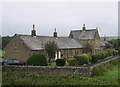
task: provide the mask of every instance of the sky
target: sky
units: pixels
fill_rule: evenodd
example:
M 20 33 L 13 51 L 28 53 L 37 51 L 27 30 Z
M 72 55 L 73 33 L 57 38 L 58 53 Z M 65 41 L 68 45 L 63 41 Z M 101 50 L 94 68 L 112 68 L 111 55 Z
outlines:
M 37 35 L 44 36 L 53 36 L 54 29 L 56 28 L 58 33 L 58 36 L 68 36 L 71 30 L 81 30 L 83 24 L 86 24 L 86 28 L 89 29 L 96 29 L 97 26 L 100 36 L 105 36 L 103 35 L 110 36 L 117 36 L 118 34 L 118 3 L 116 2 L 6 2 L 1 4 L 0 3 L 0 8 L 2 13 L 2 17 L 0 19 L 2 18 L 2 21 L 1 20 L 0 23 L 2 22 L 2 34 L 3 36 L 10 35 L 8 36 L 13 36 L 15 33 L 20 34 L 27 34 L 27 35 L 31 34 L 32 26 L 32 24 L 35 24 L 36 32 L 37 30 Z

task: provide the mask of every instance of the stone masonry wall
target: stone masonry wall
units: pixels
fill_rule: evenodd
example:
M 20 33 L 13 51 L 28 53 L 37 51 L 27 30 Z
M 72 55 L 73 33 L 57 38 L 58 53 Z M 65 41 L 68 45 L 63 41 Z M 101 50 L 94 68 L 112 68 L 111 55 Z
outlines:
M 34 74 L 40 74 L 47 75 L 45 74 L 50 75 L 71 75 L 76 74 L 82 76 L 91 76 L 92 68 L 84 67 L 55 67 L 41 66 L 3 66 L 2 69 L 3 72 L 10 72 L 8 71 L 17 72 L 26 72 Z

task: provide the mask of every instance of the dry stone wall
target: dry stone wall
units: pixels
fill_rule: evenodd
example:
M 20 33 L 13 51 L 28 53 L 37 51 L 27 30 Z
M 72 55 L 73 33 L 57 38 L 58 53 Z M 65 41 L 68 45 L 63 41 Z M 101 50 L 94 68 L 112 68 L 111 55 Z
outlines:
M 41 66 L 3 66 L 2 69 L 3 72 L 10 72 L 8 71 L 17 72 L 25 72 L 35 74 L 52 75 L 74 75 L 72 74 L 83 76 L 91 76 L 92 68 L 84 67 L 55 67 Z

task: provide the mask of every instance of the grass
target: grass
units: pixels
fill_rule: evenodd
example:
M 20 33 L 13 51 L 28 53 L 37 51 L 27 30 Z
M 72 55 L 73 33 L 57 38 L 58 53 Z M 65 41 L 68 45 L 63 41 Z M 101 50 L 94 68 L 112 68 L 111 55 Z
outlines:
M 1 51 L 0 49 L 0 57 L 2 57 L 3 53 L 2 49 Z
M 72 76 L 68 75 L 70 76 L 54 76 L 42 75 L 36 74 L 32 75 L 28 73 L 22 72 L 16 73 L 18 72 L 5 72 L 1 75 L 3 75 L 3 85 L 118 85 L 118 69 L 117 65 L 113 66 L 109 71 L 106 72 L 102 75 L 94 77 L 85 77 L 70 75 Z M 120 65 L 119 68 L 120 70 Z

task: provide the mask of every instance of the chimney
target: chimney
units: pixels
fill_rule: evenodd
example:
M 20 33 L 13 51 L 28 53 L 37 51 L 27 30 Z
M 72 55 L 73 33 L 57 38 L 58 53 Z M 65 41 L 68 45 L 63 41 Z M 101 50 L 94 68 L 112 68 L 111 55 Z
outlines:
M 33 30 L 31 32 L 31 36 L 36 36 L 36 34 L 35 25 L 33 23 Z
M 85 24 L 83 24 L 83 28 L 81 29 L 86 30 Z
M 54 31 L 53 37 L 57 37 L 56 27 L 55 29 L 55 33 Z

